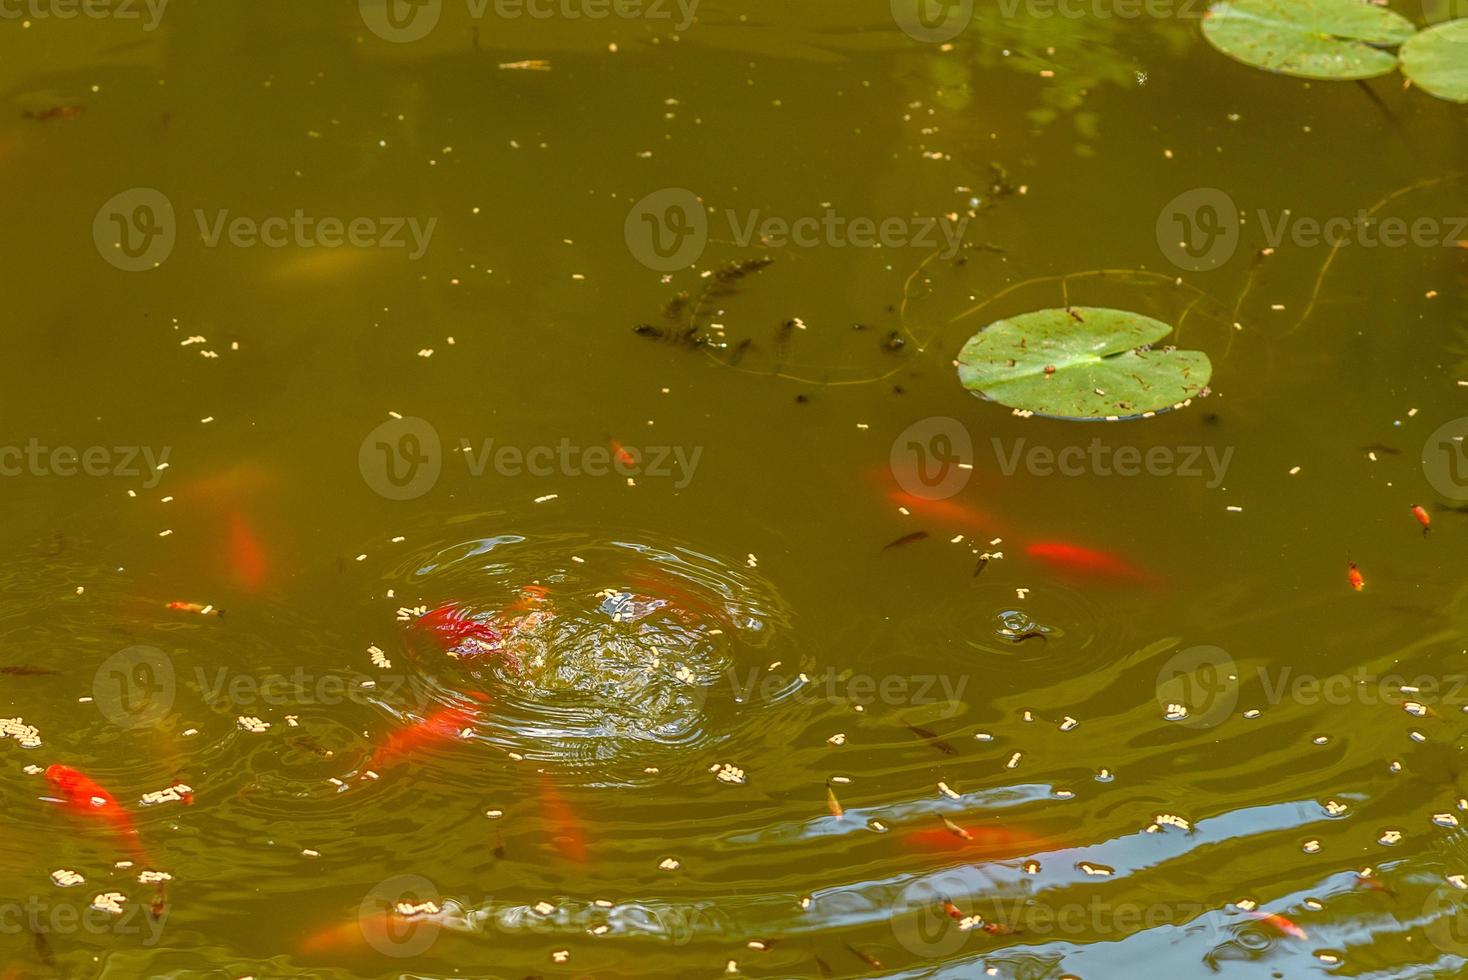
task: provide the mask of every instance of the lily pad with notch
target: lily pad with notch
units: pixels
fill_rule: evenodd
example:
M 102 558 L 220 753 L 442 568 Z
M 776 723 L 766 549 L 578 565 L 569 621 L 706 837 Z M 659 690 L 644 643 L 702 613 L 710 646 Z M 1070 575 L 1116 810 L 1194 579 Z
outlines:
M 1202 393 L 1211 379 L 1212 365 L 1205 352 L 1151 347 L 1174 330 L 1170 325 L 1138 313 L 1106 308 L 1072 307 L 1038 311 L 992 322 L 968 340 L 958 355 L 958 374 L 965 387 L 984 397 L 1021 411 L 1062 419 L 1115 420 L 1140 417 L 1171 409 Z

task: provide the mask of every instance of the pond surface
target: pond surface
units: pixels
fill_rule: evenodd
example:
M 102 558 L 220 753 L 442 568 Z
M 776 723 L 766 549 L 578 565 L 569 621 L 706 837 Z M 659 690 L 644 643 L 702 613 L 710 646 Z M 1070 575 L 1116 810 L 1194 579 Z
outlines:
M 0 630 L 0 797 L 11 820 L 0 840 L 0 977 L 778 977 L 1459 976 L 1468 966 L 1468 778 L 1461 746 L 1468 723 L 1468 471 L 1458 442 L 1468 431 L 1468 113 L 1387 78 L 1307 84 L 1230 61 L 1202 39 L 1197 3 L 1138 19 L 1104 6 L 981 3 L 957 32 L 881 3 L 670 2 L 622 7 L 443 4 L 171 2 L 65 18 L 39 0 L 0 14 L 2 282 Z M 1064 305 L 1129 309 L 1177 326 L 1166 342 L 1210 356 L 1209 389 L 1174 412 L 1111 424 L 1024 417 L 963 390 L 952 363 L 968 337 L 1002 317 Z M 1391 0 L 1419 26 L 1468 11 Z M 1380 239 L 1389 219 L 1428 223 L 1413 241 Z M 1345 219 L 1339 248 L 1312 231 Z

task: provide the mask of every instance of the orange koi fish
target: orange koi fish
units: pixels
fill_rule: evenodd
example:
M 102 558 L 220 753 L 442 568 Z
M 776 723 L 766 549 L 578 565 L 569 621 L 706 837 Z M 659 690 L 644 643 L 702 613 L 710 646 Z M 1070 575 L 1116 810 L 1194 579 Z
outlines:
M 1051 566 L 1063 574 L 1085 579 L 1130 582 L 1149 582 L 1154 580 L 1152 575 L 1111 554 L 1064 542 L 1044 541 L 1031 544 L 1025 549 L 1028 555 Z
M 1359 592 L 1363 590 L 1366 584 L 1364 577 L 1355 563 L 1352 561 L 1349 565 L 1349 570 L 1348 579 L 1353 589 Z
M 166 604 L 166 609 L 186 612 L 209 616 L 222 617 L 223 611 L 210 604 L 201 604 L 192 602 L 174 601 Z
M 871 484 L 875 485 L 888 501 L 914 515 L 948 528 L 995 535 L 1005 530 L 1002 523 L 992 515 L 959 501 L 956 494 L 964 488 L 958 487 L 953 495 L 941 497 L 910 492 L 908 488 L 919 488 L 931 485 L 931 481 L 915 468 L 909 467 L 897 473 L 889 463 L 868 471 L 866 477 Z
M 343 922 L 333 923 L 308 936 L 295 947 L 297 955 L 304 957 L 359 955 L 374 951 L 384 953 L 400 946 L 415 927 L 436 928 L 442 923 L 437 916 L 430 914 L 405 915 L 392 908 L 384 908 L 369 914 L 362 912 Z
M 915 514 L 949 528 L 979 533 L 996 534 L 1002 529 L 1000 523 L 992 516 L 950 499 L 931 499 L 899 490 L 888 492 L 888 499 L 911 514 Z
M 541 772 L 539 778 L 541 816 L 551 827 L 551 842 L 561 856 L 578 863 L 584 863 L 587 859 L 585 836 L 579 820 L 575 813 L 560 794 L 549 773 Z
M 1272 913 L 1268 914 L 1257 910 L 1251 910 L 1246 913 L 1259 921 L 1271 927 L 1283 935 L 1299 940 L 1304 941 L 1308 939 L 1306 932 L 1296 924 L 1282 915 Z
M 1426 535 L 1430 530 L 1431 519 L 1429 513 L 1420 505 L 1415 505 L 1411 508 L 1411 512 L 1423 529 L 1423 534 Z
M 1000 827 L 964 827 L 942 817 L 942 826 L 911 832 L 904 837 L 904 843 L 911 849 L 933 852 L 960 851 L 970 855 L 992 858 L 1006 858 L 1023 856 L 1043 850 L 1050 845 L 1046 841 L 1023 832 Z
M 227 548 L 229 567 L 236 582 L 249 591 L 257 591 L 265 584 L 268 568 L 265 552 L 249 524 L 239 512 L 229 514 L 227 528 Z
M 141 844 L 140 837 L 130 815 L 109 792 L 78 770 L 54 763 L 45 770 L 45 778 L 52 787 L 63 796 L 66 804 L 74 811 L 103 819 L 124 840 L 130 852 L 140 864 L 151 864 Z
M 547 600 L 548 591 L 546 587 L 539 584 L 530 584 L 522 587 L 517 598 L 505 609 L 506 613 L 526 613 L 534 611 Z
M 365 768 L 378 772 L 424 747 L 456 739 L 462 731 L 480 719 L 480 711 L 470 706 L 457 706 L 440 709 L 405 727 L 394 730 L 375 750 Z M 488 696 L 475 691 L 470 696 L 481 701 L 488 701 Z
M 258 459 L 239 462 L 183 484 L 178 493 L 180 499 L 196 500 L 206 505 L 217 505 L 223 503 L 237 504 L 246 500 L 257 499 L 268 491 L 276 491 L 284 481 L 277 467 Z
M 829 782 L 827 782 L 827 794 L 828 810 L 833 817 L 839 820 L 844 819 L 844 810 Z
M 31 110 L 23 113 L 23 118 L 43 122 L 48 121 L 73 119 L 79 117 L 84 111 L 84 107 L 76 105 L 60 105 L 41 110 Z

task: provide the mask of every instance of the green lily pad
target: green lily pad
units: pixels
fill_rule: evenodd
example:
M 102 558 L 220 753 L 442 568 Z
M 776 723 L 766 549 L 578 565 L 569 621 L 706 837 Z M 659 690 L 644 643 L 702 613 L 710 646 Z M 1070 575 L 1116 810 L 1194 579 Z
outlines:
M 1415 34 L 1415 26 L 1401 15 L 1363 0 L 1223 0 L 1212 5 L 1202 27 L 1205 36 L 1220 52 L 1252 66 L 1303 78 L 1337 80 L 1371 78 L 1389 73 L 1397 67 L 1396 55 L 1380 48 L 1400 45 Z
M 1421 32 L 1406 42 L 1401 49 L 1402 70 L 1413 83 L 1433 96 L 1458 103 L 1468 102 L 1468 18 L 1446 22 Z
M 1074 419 L 1119 419 L 1169 409 L 1199 394 L 1211 380 L 1212 363 L 1204 352 L 1149 347 L 1173 331 L 1170 325 L 1140 314 L 1107 308 L 1074 307 L 1039 311 L 996 321 L 969 338 L 958 356 L 958 374 L 965 387 L 1006 406 L 1047 416 Z

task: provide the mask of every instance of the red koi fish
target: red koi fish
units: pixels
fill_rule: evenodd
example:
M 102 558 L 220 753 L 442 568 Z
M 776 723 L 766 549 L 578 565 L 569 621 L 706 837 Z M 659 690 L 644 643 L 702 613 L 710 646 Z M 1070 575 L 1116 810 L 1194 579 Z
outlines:
M 1303 941 L 1308 939 L 1306 932 L 1298 925 L 1282 915 L 1273 913 L 1267 914 L 1258 910 L 1249 910 L 1247 914 L 1264 924 L 1269 926 L 1285 936 Z
M 609 442 L 613 456 L 618 465 L 629 469 L 636 468 L 638 460 L 636 456 L 619 441 L 611 438 Z
M 413 623 L 412 630 L 427 635 L 451 657 L 467 659 L 488 654 L 503 654 L 500 633 L 483 620 L 475 618 L 453 603 L 447 603 L 424 614 Z
M 1411 513 L 1422 527 L 1424 536 L 1430 532 L 1431 517 L 1422 505 L 1414 505 L 1411 509 Z
M 481 716 L 479 710 L 470 706 L 455 706 L 440 709 L 411 724 L 393 731 L 375 750 L 366 767 L 375 772 L 381 772 L 384 768 L 425 747 L 458 738 L 461 731 L 478 721 Z M 473 692 L 469 695 L 482 702 L 488 700 L 488 696 L 478 692 Z
M 1363 590 L 1366 583 L 1364 577 L 1355 562 L 1349 563 L 1348 580 L 1353 589 L 1359 592 Z
M 575 813 L 560 794 L 551 776 L 542 771 L 539 775 L 541 816 L 551 827 L 551 842 L 559 854 L 573 862 L 584 863 L 587 859 L 585 836 L 580 822 Z
M 905 845 L 911 849 L 932 852 L 961 852 L 970 856 L 998 859 L 1024 856 L 1045 850 L 1051 843 L 1023 832 L 1002 827 L 976 826 L 960 826 L 944 817 L 941 826 L 927 828 L 909 833 L 903 838 Z
M 1025 551 L 1032 558 L 1047 564 L 1062 574 L 1077 578 L 1124 583 L 1155 583 L 1157 577 L 1114 555 L 1065 542 L 1043 541 L 1030 544 Z
M 45 777 L 52 787 L 63 796 L 66 803 L 74 811 L 97 817 L 107 822 L 126 844 L 131 855 L 141 864 L 150 864 L 130 815 L 109 792 L 78 770 L 54 763 L 45 770 Z

